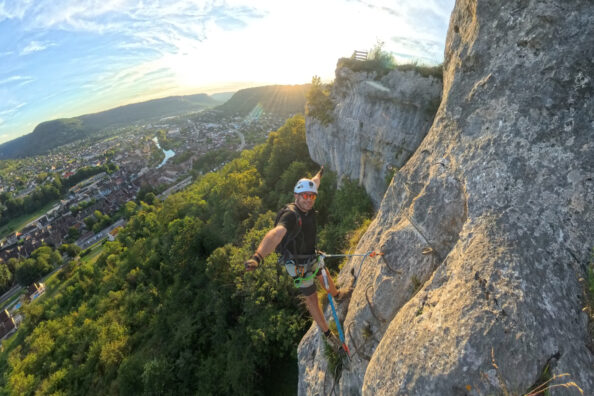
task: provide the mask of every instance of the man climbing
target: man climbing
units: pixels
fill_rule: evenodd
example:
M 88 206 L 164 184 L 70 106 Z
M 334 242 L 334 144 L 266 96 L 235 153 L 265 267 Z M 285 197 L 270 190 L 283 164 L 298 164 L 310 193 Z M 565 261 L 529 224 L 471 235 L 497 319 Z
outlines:
M 314 273 L 317 260 L 315 243 L 317 234 L 315 212 L 313 208 L 323 173 L 323 166 L 318 173 L 311 179 L 300 179 L 294 187 L 294 203 L 286 205 L 279 213 L 275 227 L 265 235 L 252 257 L 244 263 L 246 271 L 254 271 L 266 256 L 276 250 L 279 254 L 279 263 L 283 264 L 292 277 L 301 279 L 299 286 L 309 312 L 325 336 L 328 343 L 336 350 L 340 349 L 342 344 L 330 330 L 322 312 L 317 298 Z M 327 269 L 320 270 L 326 272 L 329 283 L 327 290 L 323 283 L 321 271 L 317 275 L 318 281 L 338 302 L 349 295 L 352 290 L 337 290 Z

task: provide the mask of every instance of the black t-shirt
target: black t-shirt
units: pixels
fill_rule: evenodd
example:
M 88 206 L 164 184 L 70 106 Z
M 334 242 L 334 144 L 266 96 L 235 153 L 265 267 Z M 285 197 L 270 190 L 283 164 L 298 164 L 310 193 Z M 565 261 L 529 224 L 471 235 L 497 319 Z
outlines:
M 312 209 L 306 213 L 302 212 L 296 205 L 295 208 L 301 217 L 302 224 L 301 231 L 295 238 L 295 244 L 289 243 L 287 247 L 293 255 L 304 255 L 315 254 L 316 236 L 316 222 L 315 213 Z M 278 223 L 287 229 L 286 239 L 289 235 L 293 235 L 298 227 L 297 222 L 297 216 L 290 211 L 286 211 L 279 219 Z M 285 239 L 280 243 L 284 243 Z

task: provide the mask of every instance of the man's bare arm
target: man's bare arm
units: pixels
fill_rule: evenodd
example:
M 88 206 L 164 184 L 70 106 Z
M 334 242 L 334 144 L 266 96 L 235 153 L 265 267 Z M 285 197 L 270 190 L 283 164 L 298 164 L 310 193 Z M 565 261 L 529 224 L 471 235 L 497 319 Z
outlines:
M 262 257 L 265 257 L 274 251 L 285 235 L 287 230 L 283 225 L 278 225 L 268 232 L 265 236 L 256 250 Z
M 267 233 L 262 240 L 253 256 L 248 260 L 244 264 L 246 271 L 252 271 L 256 269 L 264 258 L 265 257 L 274 251 L 285 235 L 287 231 L 285 227 L 281 225 L 277 225 L 276 227 L 267 232 Z

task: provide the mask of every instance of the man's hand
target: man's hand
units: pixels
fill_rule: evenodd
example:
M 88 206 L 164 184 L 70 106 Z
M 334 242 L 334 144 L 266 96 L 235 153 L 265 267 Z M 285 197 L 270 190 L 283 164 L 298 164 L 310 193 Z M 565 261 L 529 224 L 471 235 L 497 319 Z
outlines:
M 251 258 L 244 262 L 244 266 L 246 271 L 254 271 L 259 265 L 263 259 L 263 258 L 257 251 Z
M 243 263 L 246 271 L 251 272 L 249 271 L 254 271 L 258 266 L 258 262 L 255 260 L 251 258 Z

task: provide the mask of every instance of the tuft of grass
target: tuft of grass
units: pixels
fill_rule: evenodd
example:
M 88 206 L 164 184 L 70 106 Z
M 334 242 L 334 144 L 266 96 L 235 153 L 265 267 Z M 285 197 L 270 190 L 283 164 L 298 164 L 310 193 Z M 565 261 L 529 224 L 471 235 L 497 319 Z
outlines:
M 443 63 L 436 66 L 430 66 L 419 64 L 417 62 L 413 62 L 409 64 L 396 65 L 396 69 L 403 71 L 413 71 L 420 75 L 424 77 L 432 77 L 437 79 L 441 81 L 443 80 Z
M 549 389 L 560 388 L 565 388 L 567 389 L 572 388 L 577 389 L 583 396 L 584 392 L 574 381 L 556 384 L 551 383 L 552 381 L 557 380 L 561 378 L 570 376 L 570 373 L 565 373 L 552 376 L 546 381 L 540 385 L 532 389 L 527 393 L 522 396 L 532 396 L 543 395 L 548 394 Z
M 550 371 L 550 362 L 547 362 L 547 363 L 543 369 L 540 376 L 535 383 L 532 388 L 528 391 L 528 395 L 533 394 L 533 392 L 538 392 L 535 394 L 538 394 L 540 388 L 550 382 L 553 378 Z
M 419 291 L 422 286 L 422 282 L 420 281 L 416 275 L 412 275 L 411 280 L 412 292 L 413 296 Z
M 573 381 L 569 381 L 562 383 L 555 383 L 553 382 L 563 378 L 570 377 L 570 373 L 565 373 L 552 375 L 549 362 L 547 362 L 534 386 L 527 392 L 522 394 L 522 396 L 528 396 L 547 395 L 551 389 L 557 388 L 576 389 L 582 395 L 584 394 L 583 390 Z M 495 368 L 498 382 L 501 387 L 504 396 L 512 396 L 514 393 L 510 393 L 500 372 L 499 367 L 495 360 L 494 351 L 492 347 L 491 352 L 492 366 Z
M 398 170 L 398 168 L 396 167 L 391 167 L 393 166 L 389 167 L 386 173 L 384 181 L 385 181 L 386 189 L 390 185 L 394 176 Z
M 355 72 L 374 72 L 376 75 L 375 79 L 379 79 L 392 70 L 396 69 L 404 72 L 408 71 L 412 71 L 425 78 L 432 77 L 437 79 L 443 82 L 443 63 L 435 66 L 424 65 L 414 61 L 410 63 L 402 64 L 398 64 L 391 53 L 382 50 L 383 43 L 379 41 L 370 52 L 367 60 L 356 60 L 353 56 L 350 58 L 340 58 L 336 68 L 346 67 Z
M 323 336 L 324 346 L 324 356 L 328 364 L 328 369 L 335 379 L 340 378 L 342 371 L 342 360 L 338 352 L 333 349 L 327 342 Z
M 359 242 L 369 227 L 371 223 L 372 219 L 365 219 L 358 228 L 351 232 L 347 235 L 348 241 L 348 251 L 350 252 L 355 250 Z
M 362 335 L 363 339 L 367 341 L 367 340 L 373 336 L 373 332 L 370 324 L 368 323 L 367 325 L 363 327 L 362 331 Z

